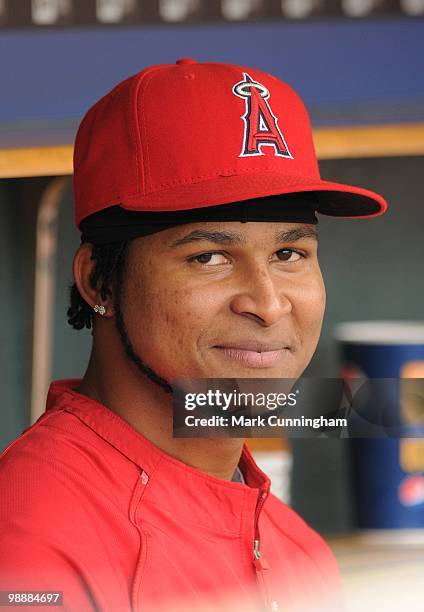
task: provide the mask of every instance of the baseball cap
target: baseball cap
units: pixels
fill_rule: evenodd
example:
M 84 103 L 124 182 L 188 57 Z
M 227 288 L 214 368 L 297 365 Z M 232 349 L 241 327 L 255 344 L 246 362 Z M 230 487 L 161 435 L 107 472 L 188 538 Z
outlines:
M 163 212 L 184 211 L 260 199 L 263 207 L 275 207 L 276 197 L 291 194 L 308 194 L 316 203 L 315 209 L 320 213 L 340 217 L 373 217 L 385 212 L 388 205 L 382 196 L 367 189 L 321 179 L 307 110 L 299 96 L 289 85 L 272 75 L 257 69 L 222 63 L 199 63 L 189 58 L 182 58 L 175 63 L 150 66 L 119 84 L 89 109 L 78 130 L 74 151 L 75 220 L 78 227 L 89 216 L 114 206 L 130 211 Z

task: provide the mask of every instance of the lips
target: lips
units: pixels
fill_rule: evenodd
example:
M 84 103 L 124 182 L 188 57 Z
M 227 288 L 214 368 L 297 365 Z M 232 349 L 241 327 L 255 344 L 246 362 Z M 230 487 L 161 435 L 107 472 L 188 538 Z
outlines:
M 249 367 L 256 368 L 264 368 L 271 367 L 279 362 L 287 353 L 291 348 L 282 342 L 268 342 L 250 341 L 242 341 L 235 343 L 219 345 L 212 347 L 218 350 L 223 357 L 243 364 Z

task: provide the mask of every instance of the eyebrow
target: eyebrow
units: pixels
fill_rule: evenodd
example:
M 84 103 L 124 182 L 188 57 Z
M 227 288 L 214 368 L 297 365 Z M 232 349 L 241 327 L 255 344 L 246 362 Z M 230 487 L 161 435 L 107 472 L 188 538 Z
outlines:
M 195 242 L 206 241 L 218 244 L 246 244 L 245 237 L 238 233 L 234 232 L 199 230 L 194 230 L 185 236 L 171 243 L 169 247 L 173 248 Z M 289 230 L 279 231 L 275 234 L 275 243 L 292 243 L 304 238 L 311 238 L 317 240 L 317 233 L 314 226 L 308 225 Z
M 318 237 L 317 232 L 314 226 L 310 225 L 304 225 L 304 226 L 290 230 L 283 231 L 276 234 L 276 242 L 286 242 L 290 243 L 295 242 L 303 238 L 311 238 L 317 241 Z

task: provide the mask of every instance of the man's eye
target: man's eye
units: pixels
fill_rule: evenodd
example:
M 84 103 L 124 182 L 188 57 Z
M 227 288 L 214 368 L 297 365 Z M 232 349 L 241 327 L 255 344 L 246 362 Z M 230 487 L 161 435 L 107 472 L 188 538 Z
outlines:
M 280 250 L 276 252 L 276 254 L 279 260 L 282 261 L 286 262 L 293 263 L 301 259 L 303 256 L 302 254 L 298 252 L 291 249 L 280 249 Z
M 203 253 L 190 258 L 190 261 L 194 261 L 201 264 L 205 266 L 209 266 L 209 267 L 213 266 L 227 263 L 227 258 L 223 254 L 219 253 L 209 252 L 211 253 Z

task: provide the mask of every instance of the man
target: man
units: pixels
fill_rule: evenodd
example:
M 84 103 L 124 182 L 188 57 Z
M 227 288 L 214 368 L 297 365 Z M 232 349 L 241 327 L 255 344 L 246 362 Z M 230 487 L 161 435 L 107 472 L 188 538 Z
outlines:
M 307 112 L 297 94 L 287 85 L 260 70 L 221 64 L 199 64 L 185 58 L 172 65 L 153 66 L 121 83 L 88 111 L 76 136 L 74 178 L 77 226 L 82 230 L 82 244 L 75 256 L 70 322 L 76 329 L 93 326 L 93 350 L 83 380 L 55 381 L 51 386 L 44 415 L 4 452 L 0 472 L 2 492 L 1 589 L 9 591 L 62 591 L 66 611 L 201 610 L 213 605 L 230 610 L 329 610 L 338 608 L 338 581 L 336 564 L 326 544 L 293 511 L 269 493 L 269 479 L 260 471 L 241 438 L 188 439 L 172 437 L 172 384 L 179 378 L 297 378 L 305 371 L 318 342 L 326 297 L 317 257 L 316 211 L 337 216 L 371 216 L 383 213 L 387 205 L 381 196 L 362 189 L 320 180 Z

